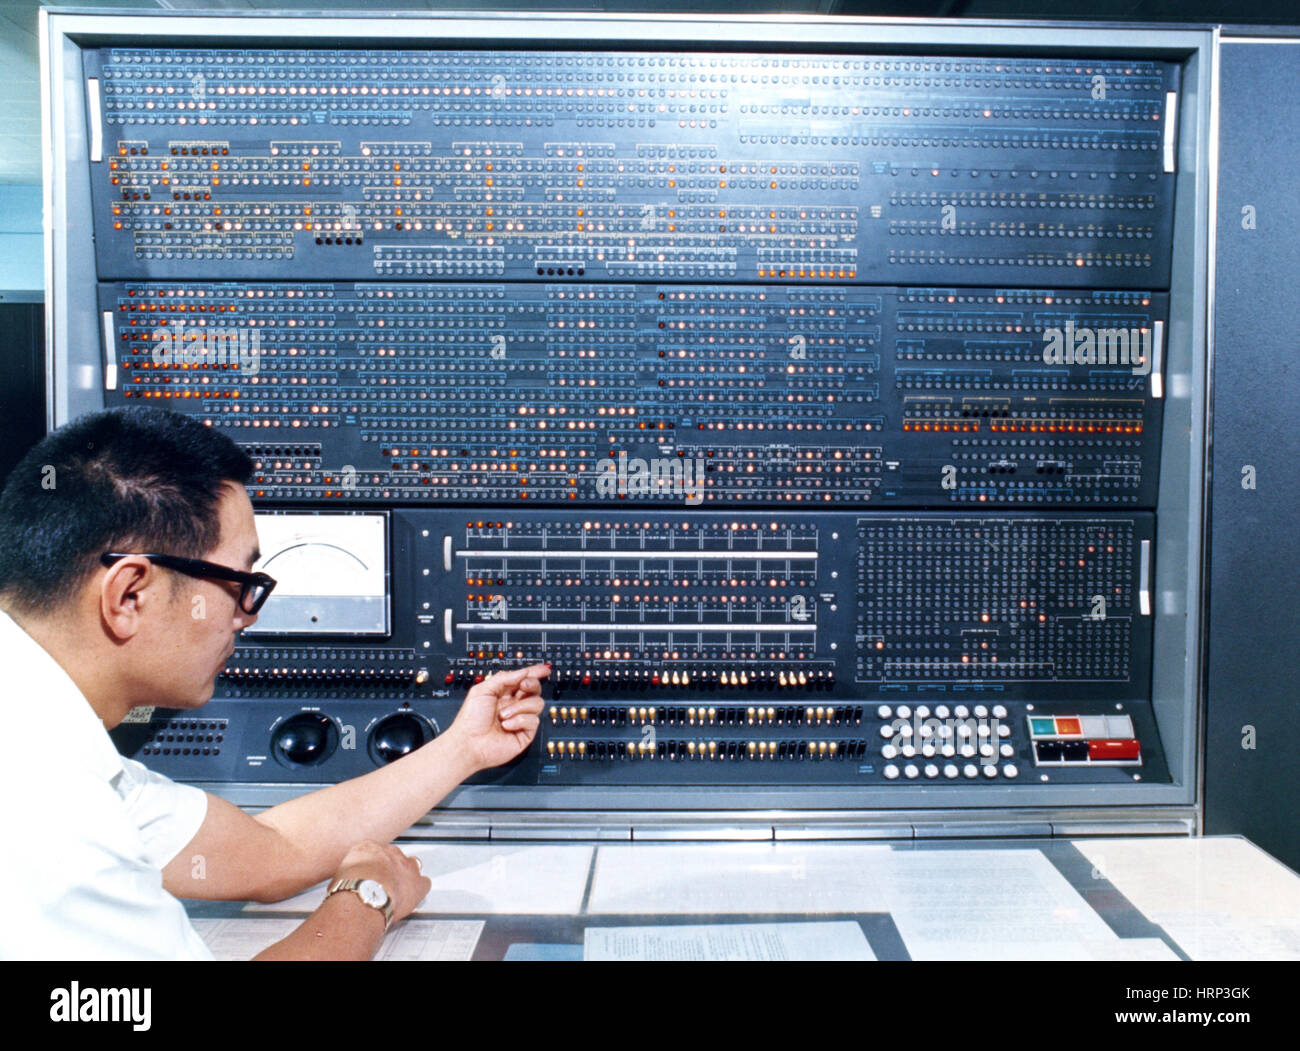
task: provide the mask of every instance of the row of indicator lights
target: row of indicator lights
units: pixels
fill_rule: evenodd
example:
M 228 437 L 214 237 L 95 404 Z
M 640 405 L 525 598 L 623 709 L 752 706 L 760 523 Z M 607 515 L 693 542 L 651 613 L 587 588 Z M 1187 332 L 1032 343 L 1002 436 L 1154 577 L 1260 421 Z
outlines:
M 811 685 L 829 685 L 834 673 L 824 671 L 811 673 L 780 670 L 776 672 L 767 671 L 751 673 L 744 671 L 696 672 L 693 678 L 688 671 L 641 674 L 638 680 L 653 685 L 670 686 L 711 685 L 736 686 L 764 686 L 797 687 Z M 571 676 L 575 683 L 585 686 L 593 684 L 594 678 L 590 673 L 584 673 L 579 680 L 576 674 Z M 486 651 L 479 651 L 477 656 L 484 657 Z M 604 657 L 610 657 L 612 651 L 606 651 Z M 643 625 L 648 628 L 654 625 Z
M 1051 424 L 1004 424 L 990 423 L 990 430 L 995 432 L 1066 433 L 1108 433 L 1142 434 L 1144 429 L 1141 425 L 1125 426 L 1061 423 Z M 921 429 L 929 429 L 928 426 Z

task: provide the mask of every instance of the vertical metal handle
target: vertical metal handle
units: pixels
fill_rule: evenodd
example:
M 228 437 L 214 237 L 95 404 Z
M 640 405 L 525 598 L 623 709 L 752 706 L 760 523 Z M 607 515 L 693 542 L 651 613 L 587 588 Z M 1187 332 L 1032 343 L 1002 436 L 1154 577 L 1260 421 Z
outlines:
M 1164 321 L 1156 321 L 1153 326 L 1152 349 L 1152 359 L 1150 367 L 1151 385 L 1151 396 L 1155 399 L 1163 399 L 1163 355 Z
M 90 145 L 90 162 L 99 162 L 103 160 L 102 112 L 100 82 L 98 78 L 88 78 L 87 85 L 88 116 Z
M 1173 173 L 1176 169 L 1175 160 L 1177 112 L 1178 106 L 1178 93 L 1170 91 L 1166 93 L 1166 97 L 1163 132 L 1163 169 L 1165 173 Z
M 104 384 L 106 390 L 117 390 L 118 372 L 113 313 L 105 310 L 102 314 L 102 324 L 104 348 L 103 352 Z
M 1139 611 L 1141 616 L 1151 616 L 1151 542 L 1148 538 L 1140 541 L 1139 594 Z

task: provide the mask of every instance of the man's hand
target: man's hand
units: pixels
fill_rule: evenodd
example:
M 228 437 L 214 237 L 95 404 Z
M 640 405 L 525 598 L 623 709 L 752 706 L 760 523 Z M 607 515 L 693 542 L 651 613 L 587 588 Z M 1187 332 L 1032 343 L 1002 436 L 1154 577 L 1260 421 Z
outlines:
M 540 680 L 551 672 L 549 665 L 539 664 L 511 671 L 494 673 L 470 689 L 455 720 L 444 736 L 452 735 L 458 746 L 478 769 L 496 767 L 508 762 L 529 747 L 536 734 L 543 705 Z
M 379 911 L 361 904 L 356 895 L 342 892 L 327 897 L 308 918 L 286 937 L 266 948 L 254 958 L 258 960 L 369 960 L 382 942 L 383 921 L 376 922 Z M 339 879 L 371 879 L 383 884 L 392 905 L 394 923 L 403 919 L 415 909 L 431 888 L 431 881 L 420 873 L 418 862 L 394 846 L 368 840 L 356 844 L 348 850 L 334 876 Z
M 344 857 L 334 879 L 369 879 L 382 883 L 389 896 L 393 909 L 393 923 L 402 920 L 415 909 L 431 889 L 431 879 L 422 875 L 418 861 L 406 855 L 396 846 L 372 841 L 362 841 L 353 846 Z

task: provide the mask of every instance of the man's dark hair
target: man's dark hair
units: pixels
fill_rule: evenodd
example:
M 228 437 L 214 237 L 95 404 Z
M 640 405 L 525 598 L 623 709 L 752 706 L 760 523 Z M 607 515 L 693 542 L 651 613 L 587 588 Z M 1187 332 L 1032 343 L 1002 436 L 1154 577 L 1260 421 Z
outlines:
M 157 552 L 200 558 L 220 542 L 218 506 L 223 484 L 250 480 L 253 463 L 233 440 L 191 417 L 151 407 L 108 410 L 86 415 L 50 433 L 27 453 L 10 474 L 0 497 L 0 596 L 17 611 L 29 613 L 59 607 L 72 599 L 106 551 Z

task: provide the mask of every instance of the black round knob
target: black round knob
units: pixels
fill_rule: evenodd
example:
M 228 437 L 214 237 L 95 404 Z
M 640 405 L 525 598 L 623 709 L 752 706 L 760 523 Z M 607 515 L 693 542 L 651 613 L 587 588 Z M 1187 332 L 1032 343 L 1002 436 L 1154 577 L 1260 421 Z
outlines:
M 431 725 L 415 715 L 398 713 L 390 716 L 380 721 L 371 732 L 369 746 L 372 757 L 377 763 L 386 764 L 403 757 L 431 740 L 434 734 Z
M 272 738 L 272 749 L 278 760 L 292 766 L 310 766 L 320 764 L 331 755 L 337 746 L 338 736 L 334 723 L 325 716 L 314 713 L 301 713 L 286 720 L 277 727 Z

